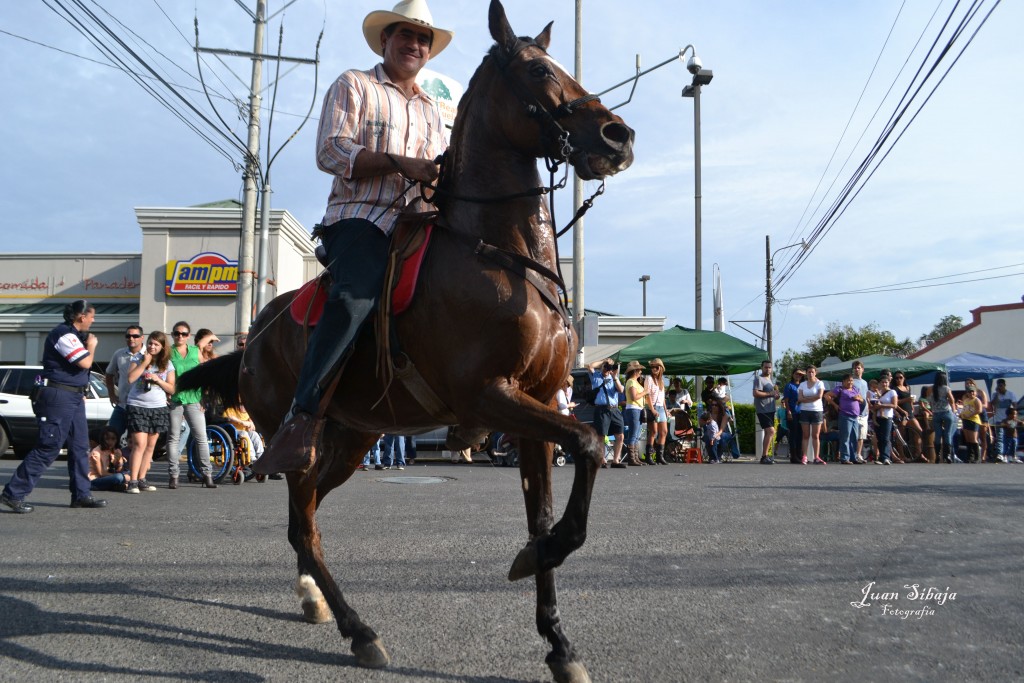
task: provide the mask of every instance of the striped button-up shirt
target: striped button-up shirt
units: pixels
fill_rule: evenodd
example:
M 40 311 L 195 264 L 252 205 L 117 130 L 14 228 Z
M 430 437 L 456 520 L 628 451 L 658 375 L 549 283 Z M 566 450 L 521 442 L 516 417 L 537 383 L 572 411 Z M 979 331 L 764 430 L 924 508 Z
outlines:
M 419 188 L 415 187 L 403 196 L 408 182 L 397 173 L 365 178 L 352 178 L 356 156 L 363 150 L 413 157 L 434 159 L 446 149 L 443 123 L 436 103 L 416 85 L 414 97 L 408 98 L 387 75 L 381 63 L 368 71 L 350 70 L 343 73 L 332 85 L 325 96 L 317 140 L 317 164 L 320 169 L 334 176 L 323 225 L 330 225 L 344 218 L 365 218 L 375 223 L 386 233 L 390 233 L 399 215 L 411 201 L 418 205 Z M 420 206 L 414 206 L 413 210 L 426 210 Z

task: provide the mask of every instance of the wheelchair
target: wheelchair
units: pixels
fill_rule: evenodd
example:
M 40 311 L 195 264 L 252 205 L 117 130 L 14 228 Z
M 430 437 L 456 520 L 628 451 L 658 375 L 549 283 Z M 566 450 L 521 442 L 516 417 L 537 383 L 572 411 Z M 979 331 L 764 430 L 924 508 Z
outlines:
M 251 465 L 254 460 L 254 448 L 248 435 L 245 431 L 238 429 L 227 420 L 207 423 L 207 434 L 210 453 L 210 460 L 213 480 L 218 483 L 227 475 L 235 485 L 245 482 L 245 472 Z M 187 477 L 190 482 L 202 481 L 202 477 L 194 439 L 190 436 L 187 449 L 188 470 Z M 255 475 L 256 482 L 266 481 L 265 475 Z

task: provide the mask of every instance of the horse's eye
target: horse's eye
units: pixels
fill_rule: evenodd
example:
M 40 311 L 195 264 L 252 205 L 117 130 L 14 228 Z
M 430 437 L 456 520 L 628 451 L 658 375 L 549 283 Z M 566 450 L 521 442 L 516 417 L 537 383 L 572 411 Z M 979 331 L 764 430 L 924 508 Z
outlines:
M 542 64 L 536 64 L 531 67 L 529 71 L 530 75 L 538 79 L 543 78 L 550 76 L 552 72 L 550 70 L 546 65 Z

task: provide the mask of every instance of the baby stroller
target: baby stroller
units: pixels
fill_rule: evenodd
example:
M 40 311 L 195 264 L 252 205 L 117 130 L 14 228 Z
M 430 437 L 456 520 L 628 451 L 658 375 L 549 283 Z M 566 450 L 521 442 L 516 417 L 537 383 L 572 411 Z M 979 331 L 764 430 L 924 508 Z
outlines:
M 509 467 L 517 467 L 519 463 L 519 456 L 518 445 L 512 436 L 499 432 L 492 434 L 487 451 L 491 461 L 495 465 Z M 572 458 L 565 453 L 557 443 L 554 447 L 553 466 L 560 467 L 572 462 Z
M 696 448 L 699 441 L 697 434 L 693 427 L 689 411 L 685 410 L 675 413 L 673 429 L 669 431 L 664 453 L 669 462 L 684 462 L 687 450 L 691 448 Z

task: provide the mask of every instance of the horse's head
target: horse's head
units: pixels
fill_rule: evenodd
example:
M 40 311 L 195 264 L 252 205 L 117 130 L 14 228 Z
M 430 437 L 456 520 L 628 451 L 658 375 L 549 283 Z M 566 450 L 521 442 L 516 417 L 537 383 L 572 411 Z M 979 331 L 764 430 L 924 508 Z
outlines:
M 570 162 L 580 177 L 587 180 L 603 178 L 628 168 L 633 160 L 632 144 L 635 132 L 590 94 L 555 61 L 546 53 L 550 40 L 551 22 L 534 39 L 517 37 L 508 22 L 504 9 L 499 0 L 491 0 L 489 12 L 489 30 L 496 43 L 490 54 L 508 86 L 503 101 L 491 104 L 505 118 L 504 133 L 521 148 L 535 151 L 537 156 Z

